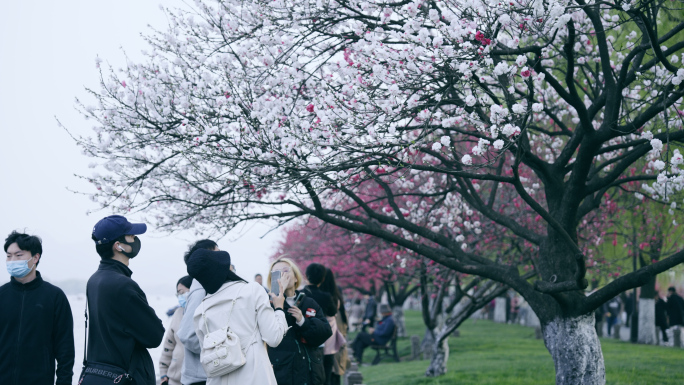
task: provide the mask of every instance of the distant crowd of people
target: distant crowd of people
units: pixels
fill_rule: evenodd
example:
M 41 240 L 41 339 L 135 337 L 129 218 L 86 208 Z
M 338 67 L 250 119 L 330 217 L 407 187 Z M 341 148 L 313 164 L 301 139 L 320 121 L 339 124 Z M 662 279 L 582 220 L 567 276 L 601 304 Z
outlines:
M 676 287 L 668 287 L 667 296 L 664 300 L 657 290 L 653 296 L 655 303 L 655 325 L 660 329 L 662 342 L 668 342 L 669 338 L 667 332 L 669 328 L 684 326 L 684 300 L 676 291 Z M 628 292 L 623 295 L 615 297 L 604 304 L 595 311 L 597 332 L 602 335 L 602 326 L 605 322 L 607 335 L 612 337 L 615 325 L 623 324 L 629 327 L 632 322 L 632 316 L 634 313 L 634 297 L 632 293 Z
M 359 361 L 367 346 L 385 344 L 393 335 L 395 326 L 390 307 L 383 303 L 378 309 L 382 317 L 377 323 L 378 306 L 372 296 L 354 300 L 348 317 L 343 296 L 330 269 L 318 263 L 308 264 L 304 275 L 292 260 L 284 256 L 272 262 L 264 288 L 262 275 L 257 274 L 251 283 L 238 276 L 228 252 L 220 250 L 216 242 L 206 239 L 195 242 L 183 256 L 188 275 L 180 278 L 175 287 L 178 305 L 170 314 L 170 324 L 166 329 L 148 302 L 144 292 L 131 278 L 130 261 L 138 255 L 142 246 L 140 236 L 148 230 L 146 224 L 129 222 L 125 217 L 113 215 L 102 219 L 95 226 L 91 236 L 101 260 L 99 266 L 87 283 L 85 318 L 86 327 L 83 364 L 78 385 L 123 384 L 156 385 L 154 365 L 148 350 L 164 344 L 159 366 L 161 384 L 178 385 L 278 384 L 338 385 L 350 363 L 348 345 Z M 0 314 L 0 384 L 47 385 L 71 385 L 75 358 L 72 311 L 63 291 L 44 281 L 37 269 L 43 252 L 41 240 L 37 236 L 13 232 L 4 240 L 10 282 L 0 287 L 0 302 L 5 310 Z M 347 343 L 347 333 L 350 328 L 359 332 L 353 342 Z

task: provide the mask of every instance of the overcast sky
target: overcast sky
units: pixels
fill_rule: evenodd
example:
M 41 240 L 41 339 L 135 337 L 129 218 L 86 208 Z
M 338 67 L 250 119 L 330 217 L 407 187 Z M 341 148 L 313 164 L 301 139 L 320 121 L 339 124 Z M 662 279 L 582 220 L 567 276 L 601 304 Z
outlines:
M 0 236 L 4 239 L 13 229 L 23 230 L 42 237 L 44 251 L 38 271 L 49 281 L 86 280 L 96 270 L 99 260 L 90 237 L 93 226 L 99 219 L 114 213 L 102 211 L 86 216 L 86 211 L 98 208 L 85 196 L 72 193 L 67 189 L 89 192 L 90 187 L 73 174 L 86 175 L 94 171 L 86 166 L 92 161 L 83 155 L 68 134 L 56 124 L 56 117 L 74 134 L 89 134 L 90 124 L 74 108 L 76 96 L 89 105 L 85 87 L 98 88 L 98 75 L 94 58 L 98 56 L 118 68 L 125 62 L 122 47 L 134 61 L 146 47 L 140 34 L 150 32 L 148 25 L 164 30 L 167 20 L 159 8 L 160 0 L 78 1 L 74 0 L 0 1 L 0 136 L 2 149 L 0 153 Z M 141 237 L 143 246 L 140 255 L 130 262 L 134 278 L 149 293 L 175 292 L 175 282 L 187 272 L 181 258 L 188 244 L 197 238 L 191 233 L 182 233 L 166 236 L 149 227 L 148 233 Z M 261 239 L 269 230 L 264 224 L 226 235 L 218 242 L 221 249 L 230 253 L 240 275 L 250 281 L 257 272 L 265 274 L 268 268 L 268 259 L 281 235 L 275 231 Z M 178 0 L 164 0 L 165 6 L 186 6 Z M 10 279 L 3 267 L 0 271 L 0 284 Z

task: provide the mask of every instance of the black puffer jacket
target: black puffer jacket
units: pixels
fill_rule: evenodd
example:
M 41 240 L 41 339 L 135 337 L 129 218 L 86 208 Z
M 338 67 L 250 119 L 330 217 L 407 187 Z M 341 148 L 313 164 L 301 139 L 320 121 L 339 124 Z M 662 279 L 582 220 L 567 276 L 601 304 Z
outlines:
M 301 327 L 296 324 L 296 319 L 287 312 L 290 307 L 287 303 L 283 304 L 287 322 L 290 328 L 280 344 L 277 348 L 268 347 L 268 352 L 278 385 L 322 385 L 325 381 L 325 375 L 323 367 L 323 350 L 321 346 L 332 334 L 331 328 L 320 306 L 312 298 L 306 297 L 303 302 L 300 309 L 305 318 L 305 322 Z

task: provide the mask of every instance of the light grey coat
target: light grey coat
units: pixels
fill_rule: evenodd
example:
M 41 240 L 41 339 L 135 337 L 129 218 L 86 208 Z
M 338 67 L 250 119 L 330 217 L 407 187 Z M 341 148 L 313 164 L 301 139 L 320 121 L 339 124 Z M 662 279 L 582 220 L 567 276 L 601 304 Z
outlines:
M 181 372 L 181 384 L 189 384 L 206 381 L 207 377 L 200 362 L 200 357 L 201 345 L 195 330 L 195 326 L 193 320 L 193 315 L 206 295 L 206 292 L 202 286 L 197 280 L 193 280 L 188 295 L 186 308 L 177 333 L 179 338 L 183 344 L 185 349 L 185 354 Z

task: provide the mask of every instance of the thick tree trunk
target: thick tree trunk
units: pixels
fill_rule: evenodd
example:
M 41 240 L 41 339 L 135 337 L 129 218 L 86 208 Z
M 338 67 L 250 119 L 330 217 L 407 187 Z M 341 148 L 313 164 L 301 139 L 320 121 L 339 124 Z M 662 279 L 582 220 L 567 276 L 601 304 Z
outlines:
M 656 328 L 655 321 L 655 300 L 650 298 L 640 298 L 638 304 L 638 337 L 637 342 L 643 344 L 657 344 Z
M 556 377 L 556 385 L 602 385 L 606 384 L 604 360 L 599 340 L 594 327 L 595 318 L 593 312 L 582 316 L 569 318 L 556 318 L 543 326 L 543 331 L 545 344 L 555 363 Z
M 421 349 L 423 353 L 424 359 L 432 360 L 432 356 L 434 352 L 434 347 L 437 340 L 437 329 L 432 329 L 426 328 L 425 334 L 423 340 L 421 344 Z
M 406 337 L 405 317 L 404 314 L 403 306 L 394 306 L 392 309 L 392 315 L 394 319 L 395 325 L 397 329 L 397 337 Z
M 507 323 L 506 310 L 506 306 L 507 298 L 503 297 L 498 297 L 495 299 L 494 316 L 494 322 L 501 323 Z
M 433 377 L 440 376 L 446 374 L 447 370 L 447 363 L 449 354 L 448 337 L 443 338 L 441 342 L 436 341 L 431 348 L 433 349 L 431 362 L 425 374 L 428 377 Z

